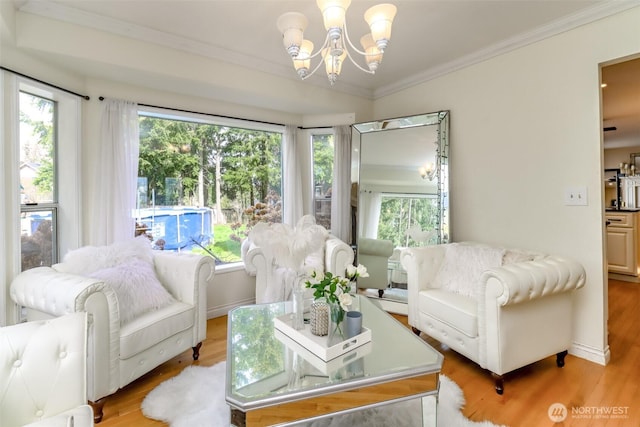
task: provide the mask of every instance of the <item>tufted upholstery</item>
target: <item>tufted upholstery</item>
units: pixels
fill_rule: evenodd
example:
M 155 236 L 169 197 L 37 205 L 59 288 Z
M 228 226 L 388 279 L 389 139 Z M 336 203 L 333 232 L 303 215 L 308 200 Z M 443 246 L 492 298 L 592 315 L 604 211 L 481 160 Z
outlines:
M 244 239 L 242 246 L 242 258 L 246 272 L 250 275 L 256 277 L 256 303 L 262 303 L 279 301 L 288 299 L 285 290 L 285 286 L 280 283 L 283 279 L 283 275 L 271 255 L 251 241 L 250 239 Z M 347 265 L 353 264 L 354 256 L 352 248 L 346 243 L 334 236 L 329 235 L 326 240 L 322 251 L 323 255 L 324 271 L 328 271 L 335 275 L 344 275 Z M 280 298 L 273 299 L 275 295 L 280 295 Z M 274 291 L 273 286 L 279 289 Z
M 554 354 L 565 353 L 572 344 L 572 316 L 573 292 L 585 285 L 585 271 L 580 264 L 570 259 L 533 252 L 510 249 L 504 249 L 502 265 L 488 269 L 479 275 L 475 297 L 463 295 L 440 287 L 436 279 L 451 244 L 408 249 L 402 252 L 401 263 L 407 271 L 408 281 L 408 321 L 411 326 L 436 339 L 490 371 L 499 379 L 496 389 L 501 393 L 501 375 Z M 473 248 L 489 248 L 489 246 L 466 241 L 463 245 Z
M 212 281 L 215 271 L 213 258 L 189 253 L 178 253 L 155 251 L 154 256 L 154 267 L 158 279 L 177 301 L 173 304 L 144 314 L 121 326 L 116 294 L 111 287 L 99 280 L 62 272 L 65 265 L 37 268 L 20 273 L 12 283 L 10 293 L 13 300 L 18 304 L 25 307 L 28 320 L 47 319 L 75 312 L 87 312 L 89 316 L 87 394 L 90 401 L 97 404 L 94 408 L 97 422 L 101 419 L 103 399 L 163 363 L 190 348 L 194 348 L 194 359 L 198 354 L 197 349 L 206 336 L 206 310 L 207 288 Z
M 76 427 L 94 426 L 92 408 L 87 405 L 86 388 L 87 320 L 86 313 L 76 313 L 63 316 L 52 320 L 31 322 L 0 328 L 0 425 L 4 427 L 22 426 L 27 424 L 35 426 L 67 426 L 71 416 Z

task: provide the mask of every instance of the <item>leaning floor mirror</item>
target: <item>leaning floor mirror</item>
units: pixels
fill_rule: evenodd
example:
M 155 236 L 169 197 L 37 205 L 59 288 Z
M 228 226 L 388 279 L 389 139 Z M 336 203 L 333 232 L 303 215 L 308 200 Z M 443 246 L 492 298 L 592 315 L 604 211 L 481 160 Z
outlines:
M 357 124 L 352 125 L 352 180 L 353 240 L 356 246 L 357 262 L 366 266 L 370 274 L 369 278 L 358 278 L 358 289 L 369 296 L 400 305 L 389 310 L 402 313 L 406 308 L 406 274 L 400 264 L 400 253 L 404 248 L 445 243 L 449 241 L 450 230 L 449 221 L 449 111 L 437 112 Z

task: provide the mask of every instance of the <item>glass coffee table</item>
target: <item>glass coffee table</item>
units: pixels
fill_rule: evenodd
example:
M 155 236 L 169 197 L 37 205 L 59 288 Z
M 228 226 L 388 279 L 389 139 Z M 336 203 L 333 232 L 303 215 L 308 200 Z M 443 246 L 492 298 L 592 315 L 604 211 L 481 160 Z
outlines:
M 421 399 L 423 426 L 435 426 L 439 377 L 444 357 L 367 297 L 359 296 L 357 303 L 363 315 L 363 325 L 372 331 L 371 341 L 332 360 L 324 361 L 275 329 L 272 319 L 292 311 L 290 302 L 241 306 L 229 312 L 226 385 L 226 401 L 231 407 L 231 424 L 238 427 L 277 425 L 284 426 L 355 411 L 410 399 Z

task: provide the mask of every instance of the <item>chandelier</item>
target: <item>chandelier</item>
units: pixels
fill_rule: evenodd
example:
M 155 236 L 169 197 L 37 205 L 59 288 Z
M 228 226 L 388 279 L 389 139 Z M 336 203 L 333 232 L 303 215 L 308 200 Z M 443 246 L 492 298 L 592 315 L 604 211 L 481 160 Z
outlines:
M 324 62 L 326 72 L 331 85 L 335 83 L 341 71 L 343 62 L 348 57 L 355 66 L 366 73 L 374 74 L 382 60 L 383 54 L 389 42 L 392 23 L 396 13 L 396 6 L 389 4 L 379 4 L 368 9 L 364 14 L 364 18 L 372 32 L 359 39 L 364 50 L 357 49 L 350 39 L 348 34 L 345 16 L 351 0 L 317 0 L 317 5 L 322 13 L 325 27 L 327 34 L 323 44 L 317 51 L 313 52 L 314 46 L 312 42 L 303 38 L 303 34 L 308 24 L 308 20 L 303 14 L 296 12 L 289 12 L 280 16 L 277 21 L 277 27 L 283 35 L 283 43 L 287 51 L 292 58 L 294 67 L 302 80 L 306 79 L 315 73 Z M 353 57 L 354 53 L 362 55 L 366 62 L 367 68 L 359 65 Z M 322 60 L 311 70 L 311 59 L 321 54 Z
M 430 162 L 419 168 L 419 172 L 421 177 L 424 179 L 427 179 L 432 182 L 435 177 L 436 173 L 436 169 L 434 163 Z

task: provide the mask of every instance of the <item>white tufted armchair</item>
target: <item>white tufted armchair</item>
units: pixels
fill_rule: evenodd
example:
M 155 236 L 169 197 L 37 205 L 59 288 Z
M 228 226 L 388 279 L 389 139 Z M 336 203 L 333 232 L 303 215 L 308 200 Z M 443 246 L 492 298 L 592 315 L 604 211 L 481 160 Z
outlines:
M 157 279 L 176 300 L 169 305 L 147 312 L 124 324 L 120 320 L 121 314 L 115 290 L 100 279 L 63 272 L 69 270 L 60 263 L 53 268 L 41 267 L 21 272 L 12 283 L 10 293 L 16 303 L 26 308 L 28 320 L 48 319 L 76 312 L 87 312 L 89 317 L 87 394 L 94 411 L 95 422 L 101 422 L 105 398 L 165 362 L 189 349 L 193 349 L 193 359 L 198 360 L 200 347 L 206 336 L 206 302 L 207 288 L 214 276 L 215 264 L 213 258 L 194 254 L 154 251 L 153 262 Z
M 286 276 L 289 272 L 283 272 L 284 268 L 277 265 L 273 255 L 248 239 L 244 239 L 242 246 L 242 258 L 246 272 L 250 275 L 256 277 L 256 303 L 263 303 L 289 300 L 291 290 L 282 282 L 287 280 Z M 354 253 L 350 246 L 335 236 L 329 235 L 326 239 L 320 251 L 313 263 L 315 267 L 323 266 L 323 271 L 330 272 L 335 275 L 344 275 L 347 266 L 353 263 Z
M 28 425 L 32 427 L 65 427 L 72 425 L 76 427 L 94 426 L 92 408 L 87 404 L 86 387 L 87 322 L 86 313 L 76 313 L 45 321 L 28 322 L 0 328 L 0 427 L 14 427 Z
M 394 249 L 392 241 L 382 239 L 360 238 L 358 241 L 358 255 L 357 262 L 365 266 L 369 272 L 369 277 L 361 277 L 357 279 L 357 284 L 358 288 L 378 289 L 379 296 L 382 297 L 385 289 L 389 288 L 389 260 L 393 253 Z
M 585 271 L 579 263 L 571 259 L 526 251 L 493 247 L 470 242 L 405 249 L 400 256 L 408 278 L 408 322 L 417 334 L 423 332 L 477 363 L 494 374 L 497 394 L 503 394 L 503 375 L 516 369 L 555 354 L 558 367 L 562 367 L 568 350 L 572 344 L 573 301 L 574 291 L 585 285 Z

